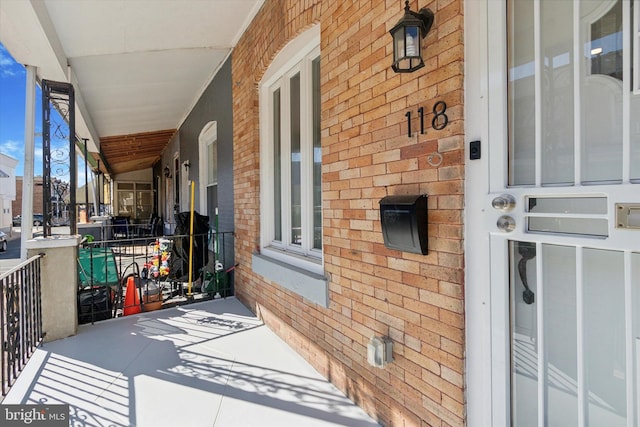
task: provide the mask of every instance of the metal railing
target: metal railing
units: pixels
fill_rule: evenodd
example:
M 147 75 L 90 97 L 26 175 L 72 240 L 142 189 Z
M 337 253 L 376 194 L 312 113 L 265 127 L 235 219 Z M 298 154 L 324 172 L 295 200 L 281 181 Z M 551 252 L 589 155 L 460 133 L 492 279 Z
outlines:
M 87 323 L 150 309 L 164 308 L 176 305 L 233 295 L 233 258 L 234 232 L 211 232 L 203 234 L 194 234 L 193 239 L 188 235 L 175 235 L 156 237 L 134 237 L 124 236 L 119 239 L 84 241 L 79 250 L 78 266 L 79 274 L 78 306 L 80 323 Z M 127 291 L 129 280 L 135 284 L 137 296 L 129 301 Z M 193 241 L 192 263 L 189 267 L 189 244 Z
M 2 392 L 2 396 L 6 395 L 31 356 L 42 341 L 45 334 L 42 327 L 41 283 L 41 259 L 43 255 L 37 255 L 23 262 L 7 272 L 0 275 L 0 339 L 2 346 L 0 353 Z

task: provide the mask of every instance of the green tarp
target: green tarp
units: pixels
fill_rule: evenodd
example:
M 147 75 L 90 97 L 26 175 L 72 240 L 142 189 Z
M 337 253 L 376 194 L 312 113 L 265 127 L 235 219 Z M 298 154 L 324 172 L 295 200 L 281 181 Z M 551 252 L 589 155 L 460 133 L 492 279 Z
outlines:
M 78 268 L 80 287 L 105 286 L 118 286 L 119 280 L 115 259 L 111 250 L 103 248 L 79 248 L 79 253 L 78 257 L 79 269 Z

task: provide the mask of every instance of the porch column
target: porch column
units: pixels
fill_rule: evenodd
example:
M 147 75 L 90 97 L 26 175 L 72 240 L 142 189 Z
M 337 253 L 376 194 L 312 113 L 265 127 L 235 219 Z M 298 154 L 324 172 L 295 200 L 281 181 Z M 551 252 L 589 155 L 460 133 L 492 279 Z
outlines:
M 78 235 L 67 236 L 63 235 L 44 238 L 40 237 L 27 241 L 26 245 L 29 257 L 41 254 L 46 254 L 41 260 L 41 270 L 40 274 L 41 282 L 42 322 L 43 330 L 46 334 L 44 341 L 48 342 L 68 337 L 76 334 L 78 329 L 77 298 L 78 279 L 77 268 L 78 246 L 82 237 Z
M 35 131 L 35 106 L 36 84 L 36 66 L 26 65 L 26 91 L 24 145 L 25 146 L 23 184 L 22 185 L 21 238 L 21 261 L 27 260 L 27 247 L 26 242 L 32 238 L 33 214 L 34 174 Z

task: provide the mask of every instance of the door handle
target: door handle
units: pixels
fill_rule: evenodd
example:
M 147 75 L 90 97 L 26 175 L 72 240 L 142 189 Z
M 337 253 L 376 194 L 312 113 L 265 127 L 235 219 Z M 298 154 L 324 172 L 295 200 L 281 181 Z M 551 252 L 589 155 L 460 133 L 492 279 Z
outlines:
M 504 212 L 508 212 L 514 209 L 516 205 L 516 200 L 512 195 L 508 194 L 503 194 L 496 197 L 492 200 L 492 207 L 497 210 Z
M 506 215 L 503 215 L 498 219 L 496 224 L 498 229 L 504 232 L 510 232 L 514 231 L 516 227 L 516 223 L 514 219 L 510 216 Z

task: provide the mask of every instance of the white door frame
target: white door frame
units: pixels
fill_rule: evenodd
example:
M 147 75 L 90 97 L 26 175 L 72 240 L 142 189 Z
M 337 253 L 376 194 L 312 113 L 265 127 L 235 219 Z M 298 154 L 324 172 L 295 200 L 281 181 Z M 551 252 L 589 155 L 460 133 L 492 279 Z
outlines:
M 512 215 L 518 227 L 508 236 L 495 226 L 501 212 L 491 208 L 491 201 L 507 187 L 507 152 L 508 144 L 507 125 L 508 115 L 506 91 L 507 73 L 505 43 L 507 10 L 505 0 L 466 0 L 464 5 L 465 23 L 465 145 L 475 140 L 481 141 L 481 159 L 466 161 L 465 216 L 465 245 L 466 363 L 467 423 L 472 426 L 511 426 L 510 409 L 510 340 L 509 295 L 508 240 L 521 240 L 544 243 L 613 250 L 625 252 L 625 282 L 627 298 L 631 294 L 630 251 L 635 250 L 640 232 L 616 228 L 614 203 L 619 202 L 639 202 L 638 185 L 629 183 L 629 147 L 626 141 L 622 184 L 563 187 L 512 188 L 506 191 L 515 197 L 516 203 L 524 204 L 525 196 L 602 196 L 607 198 L 607 212 L 608 236 L 602 240 L 554 235 L 543 235 L 527 233 L 524 226 L 528 214 L 521 209 L 515 211 Z M 633 385 L 627 381 L 627 418 L 632 421 L 637 410 L 629 401 L 633 396 Z M 633 372 L 633 352 L 627 343 L 627 380 Z M 632 309 L 628 300 L 624 309 L 628 316 Z M 577 183 L 580 169 L 576 169 Z M 632 324 L 628 317 L 626 325 Z
M 491 272 L 490 242 L 485 226 L 484 202 L 489 192 L 489 156 L 493 151 L 489 139 L 489 76 L 487 72 L 488 45 L 490 36 L 488 28 L 488 4 L 486 0 L 466 0 L 464 4 L 465 16 L 465 33 L 465 150 L 468 154 L 469 142 L 477 140 L 481 143 L 481 158 L 472 161 L 467 154 L 465 163 L 465 297 L 466 364 L 467 426 L 493 426 L 492 393 L 492 369 L 504 369 L 509 361 L 492 357 Z M 504 29 L 496 28 L 491 32 L 494 37 L 501 37 Z

